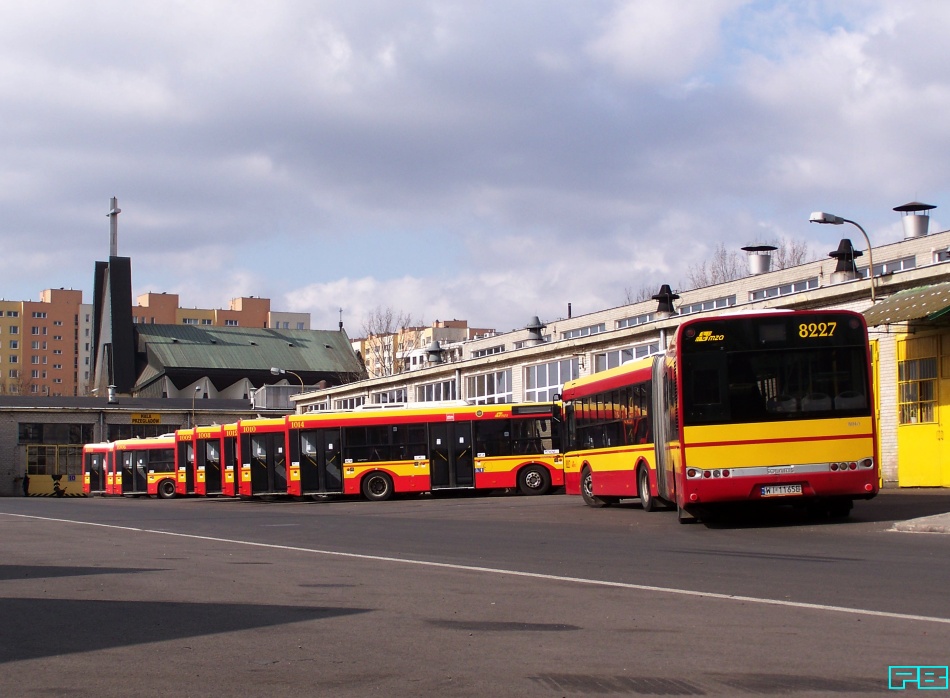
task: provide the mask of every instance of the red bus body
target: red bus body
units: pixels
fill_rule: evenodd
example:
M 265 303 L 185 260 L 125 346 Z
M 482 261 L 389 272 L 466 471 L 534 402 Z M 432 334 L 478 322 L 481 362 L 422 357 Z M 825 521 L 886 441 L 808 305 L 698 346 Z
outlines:
M 684 320 L 665 355 L 649 358 L 567 383 L 563 391 L 569 443 L 565 466 L 567 493 L 582 494 L 589 505 L 605 505 L 626 497 L 639 497 L 648 510 L 658 498 L 675 506 L 682 522 L 718 504 L 755 501 L 820 505 L 836 516 L 847 515 L 854 500 L 873 498 L 879 490 L 880 476 L 867 330 L 862 316 L 848 311 L 764 311 Z
M 443 490 L 517 488 L 526 494 L 540 494 L 563 485 L 563 463 L 559 444 L 558 407 L 548 404 L 461 405 L 376 409 L 337 413 L 313 413 L 287 417 L 290 460 L 288 492 L 296 496 L 323 494 L 360 495 L 377 500 L 386 499 L 394 493 L 423 492 Z

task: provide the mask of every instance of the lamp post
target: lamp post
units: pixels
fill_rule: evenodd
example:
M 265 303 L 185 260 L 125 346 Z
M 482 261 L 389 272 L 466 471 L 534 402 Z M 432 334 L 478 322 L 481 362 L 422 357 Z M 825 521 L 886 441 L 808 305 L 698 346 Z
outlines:
M 195 387 L 193 394 L 192 406 L 191 415 L 191 427 L 194 428 L 195 426 L 195 402 L 197 395 L 201 390 L 201 386 L 199 385 Z
M 270 371 L 272 375 L 278 376 L 284 374 L 289 374 L 295 376 L 300 383 L 300 393 L 302 394 L 304 391 L 304 382 L 300 375 L 292 371 L 276 367 L 271 367 Z
M 876 299 L 875 296 L 874 271 L 871 244 L 868 235 L 861 225 L 854 221 L 832 214 L 824 212 L 813 212 L 810 216 L 810 222 L 814 223 L 840 225 L 846 223 L 850 223 L 859 229 L 867 243 L 869 268 L 869 278 L 871 289 L 871 299 L 873 305 Z

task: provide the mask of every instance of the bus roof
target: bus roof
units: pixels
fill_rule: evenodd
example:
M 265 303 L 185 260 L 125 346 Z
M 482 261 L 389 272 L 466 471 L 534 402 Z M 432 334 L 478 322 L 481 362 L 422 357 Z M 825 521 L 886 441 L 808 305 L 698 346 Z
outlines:
M 562 391 L 562 400 L 570 400 L 618 388 L 631 382 L 649 379 L 655 354 L 644 358 L 626 362 L 617 367 L 569 381 L 564 384 Z

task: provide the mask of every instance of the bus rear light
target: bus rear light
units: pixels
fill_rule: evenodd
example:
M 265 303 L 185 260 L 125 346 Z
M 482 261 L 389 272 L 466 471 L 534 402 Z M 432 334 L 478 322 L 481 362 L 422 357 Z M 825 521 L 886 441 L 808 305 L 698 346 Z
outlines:
M 839 467 L 837 463 L 831 463 L 830 466 L 830 470 L 833 471 L 837 471 Z
M 722 476 L 725 477 L 729 477 L 730 473 L 731 472 L 727 469 L 724 469 L 722 472 Z
M 695 493 L 691 493 L 689 499 L 691 500 L 690 501 L 694 502 L 698 501 L 698 495 Z
M 873 490 L 873 485 L 869 483 L 868 483 L 864 485 L 864 487 L 865 491 L 870 492 Z
M 703 471 L 703 477 L 706 478 L 710 478 L 712 475 L 711 471 L 710 471 L 706 470 L 708 471 Z
M 850 470 L 854 470 L 857 468 L 857 464 L 855 462 L 851 462 L 848 467 L 849 467 Z
M 868 458 L 863 460 L 858 464 L 862 467 L 865 468 L 872 468 L 873 466 L 873 459 Z
M 691 479 L 694 479 L 700 477 L 699 471 L 695 469 L 691 468 L 687 470 L 687 477 Z

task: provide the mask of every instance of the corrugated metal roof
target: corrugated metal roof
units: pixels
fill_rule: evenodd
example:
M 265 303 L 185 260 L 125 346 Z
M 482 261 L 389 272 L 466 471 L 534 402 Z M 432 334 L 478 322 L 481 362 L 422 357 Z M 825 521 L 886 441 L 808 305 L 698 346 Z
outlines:
M 359 373 L 362 369 L 346 334 L 341 331 L 315 330 L 287 330 L 255 328 L 181 325 L 136 325 L 139 352 L 146 352 L 149 365 L 170 370 L 193 369 L 200 370 L 267 371 L 274 366 L 298 372 L 343 373 Z
M 911 289 L 897 293 L 877 303 L 863 312 L 868 326 L 877 326 L 919 319 L 936 320 L 950 311 L 950 282 Z

